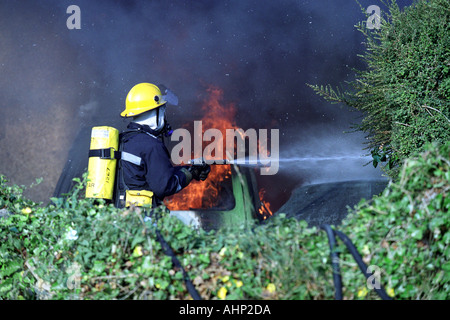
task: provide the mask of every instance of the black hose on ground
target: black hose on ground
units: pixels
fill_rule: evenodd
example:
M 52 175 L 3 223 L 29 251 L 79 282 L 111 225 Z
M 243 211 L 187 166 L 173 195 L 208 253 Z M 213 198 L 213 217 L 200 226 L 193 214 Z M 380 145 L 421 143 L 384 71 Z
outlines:
M 201 296 L 200 295 L 191 281 L 186 271 L 183 267 L 170 246 L 165 240 L 161 234 L 158 229 L 156 229 L 156 233 L 157 239 L 160 243 L 162 247 L 163 251 L 167 256 L 171 257 L 174 266 L 182 270 L 184 280 L 188 291 L 194 300 L 202 300 Z
M 354 259 L 357 263 L 361 271 L 368 280 L 369 280 L 369 278 L 374 276 L 374 274 L 370 272 L 367 266 L 363 261 L 361 256 L 352 242 L 345 234 L 338 230 L 334 230 L 335 234 L 342 240 L 352 255 Z M 377 292 L 377 294 L 384 300 L 392 300 L 392 299 L 386 292 L 381 284 L 378 284 L 378 289 L 375 285 L 373 289 Z
M 162 249 L 165 254 L 171 258 L 173 265 L 177 268 L 181 269 L 186 287 L 193 300 L 202 300 L 201 296 L 196 289 L 190 278 L 188 274 L 176 256 L 171 246 L 167 242 L 164 238 L 159 230 L 156 226 L 157 225 L 157 221 L 161 216 L 153 210 L 149 211 L 151 212 L 146 213 L 146 217 L 150 219 L 154 219 L 154 223 L 156 236 L 158 241 L 161 245 Z
M 336 249 L 336 241 L 334 232 L 330 225 L 322 225 L 321 228 L 327 233 L 330 249 L 330 253 L 333 272 L 333 278 L 335 289 L 335 300 L 342 300 L 342 282 L 339 263 L 339 255 Z
M 333 275 L 335 287 L 335 299 L 342 299 L 342 285 L 340 272 L 339 265 L 339 258 L 337 253 L 335 249 L 336 243 L 335 235 L 337 235 L 344 243 L 358 265 L 361 271 L 367 279 L 374 276 L 374 273 L 370 272 L 367 266 L 363 261 L 361 256 L 352 242 L 345 234 L 338 230 L 332 229 L 330 225 L 326 224 L 320 226 L 321 229 L 325 230 L 328 236 L 330 247 L 330 252 L 333 268 Z M 384 300 L 393 300 L 385 291 L 381 284 L 377 284 L 380 286 L 374 286 L 374 289 L 379 296 Z

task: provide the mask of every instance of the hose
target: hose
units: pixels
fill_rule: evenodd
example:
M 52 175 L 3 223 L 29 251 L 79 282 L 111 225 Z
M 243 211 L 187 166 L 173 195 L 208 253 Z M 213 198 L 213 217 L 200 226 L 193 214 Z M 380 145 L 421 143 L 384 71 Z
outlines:
M 339 259 L 339 253 L 335 250 L 336 246 L 336 241 L 334 232 L 330 225 L 322 225 L 321 228 L 327 233 L 330 249 L 330 253 L 333 272 L 333 278 L 335 289 L 335 300 L 342 300 L 342 281 L 340 272 Z
M 183 274 L 183 278 L 185 282 L 188 291 L 194 300 L 202 300 L 201 296 L 200 295 L 195 288 L 189 277 L 189 276 L 186 271 L 183 267 L 180 262 L 175 255 L 172 248 L 170 246 L 165 240 L 158 229 L 156 229 L 156 233 L 157 239 L 160 243 L 162 247 L 163 251 L 167 256 L 171 257 L 174 266 L 181 269 Z
M 358 265 L 361 271 L 368 280 L 374 274 L 369 271 L 366 265 L 363 261 L 361 256 L 352 242 L 345 234 L 338 230 L 332 229 L 330 225 L 324 224 L 319 227 L 324 230 L 327 234 L 330 250 L 330 254 L 333 272 L 333 280 L 335 288 L 335 300 L 342 300 L 342 280 L 339 262 L 339 254 L 336 248 L 337 244 L 335 236 L 336 235 L 342 240 Z M 174 266 L 182 270 L 184 280 L 188 291 L 194 300 L 203 300 L 191 281 L 186 271 L 183 267 L 170 246 L 165 240 L 158 229 L 156 227 L 156 236 L 162 247 L 163 252 L 172 259 Z M 379 288 L 374 287 L 374 289 L 379 296 L 384 300 L 392 300 L 392 298 L 388 295 L 380 284 Z
M 173 250 L 164 238 L 158 228 L 156 228 L 157 223 L 155 222 L 160 218 L 159 214 L 155 214 L 155 210 L 151 210 L 147 215 L 146 213 L 146 219 L 152 220 L 152 216 L 155 220 L 153 224 L 155 227 L 155 231 L 158 242 L 160 243 L 163 251 L 166 255 L 170 257 L 174 266 L 182 270 L 183 278 L 187 289 L 193 300 L 202 300 L 202 299 L 191 280 L 188 274 L 176 256 Z
M 368 279 L 373 276 L 373 273 L 369 272 L 367 265 L 363 261 L 361 256 L 352 242 L 345 234 L 338 230 L 332 229 L 330 225 L 326 224 L 320 226 L 321 229 L 325 230 L 328 236 L 330 247 L 330 253 L 332 261 L 333 269 L 333 275 L 335 287 L 335 299 L 342 299 L 342 285 L 340 272 L 339 267 L 339 258 L 337 253 L 335 249 L 336 243 L 335 235 L 337 235 L 344 243 L 354 259 L 358 265 L 359 268 L 366 278 Z M 385 292 L 384 288 L 380 284 L 379 288 L 374 287 L 374 289 L 379 296 L 384 300 L 392 300 L 392 298 Z
M 335 234 L 342 240 L 352 255 L 354 259 L 357 263 L 361 271 L 368 280 L 371 276 L 373 276 L 373 273 L 369 272 L 367 265 L 364 263 L 361 256 L 352 242 L 345 234 L 338 230 L 334 230 Z M 386 292 L 381 284 L 380 283 L 379 288 L 374 287 L 374 289 L 379 296 L 384 300 L 392 300 L 392 299 Z

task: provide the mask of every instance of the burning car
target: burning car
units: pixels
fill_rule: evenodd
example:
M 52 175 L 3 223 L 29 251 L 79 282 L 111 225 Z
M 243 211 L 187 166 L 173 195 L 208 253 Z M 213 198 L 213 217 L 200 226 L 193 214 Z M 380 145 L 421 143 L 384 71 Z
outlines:
M 188 225 L 206 230 L 217 229 L 224 226 L 237 226 L 244 225 L 255 219 L 261 221 L 273 214 L 260 197 L 260 192 L 257 187 L 257 183 L 254 170 L 249 168 L 241 167 L 236 165 L 214 166 L 211 171 L 212 177 L 206 181 L 209 183 L 193 182 L 192 186 L 166 199 L 165 203 L 173 215 Z

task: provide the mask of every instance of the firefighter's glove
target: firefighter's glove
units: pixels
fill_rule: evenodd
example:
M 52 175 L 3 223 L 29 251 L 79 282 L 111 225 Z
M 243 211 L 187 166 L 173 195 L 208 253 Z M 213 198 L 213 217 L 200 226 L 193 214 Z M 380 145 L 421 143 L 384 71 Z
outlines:
M 199 177 L 202 181 L 206 180 L 211 170 L 211 168 L 209 164 L 206 164 L 202 166 L 202 169 Z
M 209 164 L 203 163 L 205 164 L 195 164 L 190 166 L 188 170 L 192 174 L 192 178 L 198 181 L 200 180 L 204 181 L 207 177 L 210 172 L 211 169 Z

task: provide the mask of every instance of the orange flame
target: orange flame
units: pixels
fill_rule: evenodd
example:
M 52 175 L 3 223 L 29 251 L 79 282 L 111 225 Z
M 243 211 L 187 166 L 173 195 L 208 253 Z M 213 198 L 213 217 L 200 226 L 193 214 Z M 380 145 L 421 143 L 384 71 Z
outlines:
M 188 187 L 176 194 L 166 198 L 164 201 L 169 210 L 209 209 L 216 207 L 220 201 L 219 197 L 223 182 L 231 177 L 231 169 L 230 165 L 211 165 L 211 171 L 206 181 L 192 181 Z M 202 119 L 202 136 L 207 129 L 212 128 L 220 130 L 223 137 L 226 137 L 226 129 L 238 129 L 233 119 L 235 119 L 236 111 L 234 104 L 223 105 L 221 102 L 223 95 L 223 90 L 214 86 L 210 86 L 207 90 L 209 94 L 208 99 L 202 104 L 202 109 L 205 113 Z M 265 189 L 260 189 L 259 196 L 262 204 L 258 211 L 265 219 L 272 214 L 269 203 L 263 200 Z M 226 138 L 223 141 L 223 150 L 226 151 Z M 205 146 L 201 146 L 203 151 Z M 234 140 L 230 142 L 234 144 Z
M 259 192 L 259 197 L 261 202 L 261 206 L 258 211 L 261 216 L 262 216 L 264 220 L 273 215 L 273 213 L 270 208 L 270 203 L 264 200 L 266 191 L 265 190 L 264 188 L 261 188 Z
M 210 173 L 207 180 L 203 181 L 192 181 L 189 186 L 173 196 L 166 198 L 165 203 L 169 210 L 188 210 L 192 208 L 197 209 L 209 209 L 215 207 L 218 202 L 221 185 L 224 180 L 231 177 L 231 169 L 230 165 L 212 165 Z M 205 130 L 212 128 L 219 129 L 224 137 L 226 134 L 226 129 L 234 128 L 235 126 L 232 122 L 236 113 L 234 105 L 223 106 L 220 101 L 224 92 L 220 89 L 212 86 L 207 89 L 210 97 L 203 103 L 202 108 L 205 114 L 202 120 L 202 137 Z M 227 147 L 224 144 L 223 149 Z

